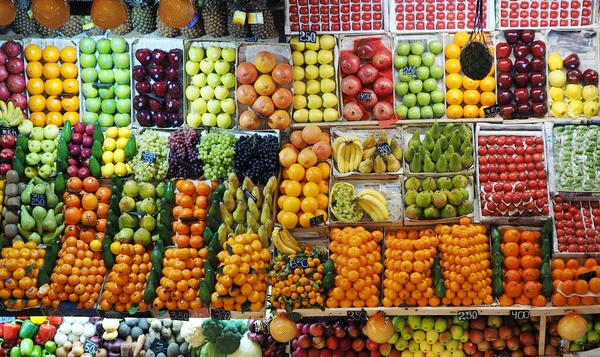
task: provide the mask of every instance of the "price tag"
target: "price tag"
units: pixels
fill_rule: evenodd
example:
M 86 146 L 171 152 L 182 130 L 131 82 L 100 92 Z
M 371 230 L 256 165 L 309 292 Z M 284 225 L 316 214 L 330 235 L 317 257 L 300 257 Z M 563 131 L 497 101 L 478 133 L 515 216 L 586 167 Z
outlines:
M 147 162 L 151 164 L 153 164 L 156 162 L 157 156 L 156 154 L 150 152 L 146 152 L 144 151 L 141 156 L 141 160 Z
M 47 198 L 45 194 L 41 194 L 33 193 L 31 195 L 30 205 L 32 208 L 37 206 L 41 206 L 45 208 L 47 204 Z
M 99 346 L 95 343 L 89 339 L 86 339 L 83 345 L 83 348 L 84 352 L 89 353 L 93 355 L 95 355 L 97 351 Z
M 251 192 L 246 189 L 243 190 L 245 198 L 248 199 L 252 199 L 255 203 L 259 200 L 254 196 L 253 196 Z
M 121 312 L 110 310 L 108 311 L 104 311 L 104 318 L 108 318 L 121 319 L 122 317 Z
M 416 67 L 414 66 L 405 66 L 404 68 L 403 66 L 402 73 L 404 75 L 415 75 L 416 73 Z
M 511 117 L 511 119 L 528 119 L 529 117 L 529 115 L 527 114 L 517 113 L 513 113 Z
M 151 344 L 150 349 L 154 351 L 156 355 L 157 354 L 162 353 L 166 353 L 167 351 L 168 344 L 166 342 L 162 341 L 159 339 L 155 338 Z
M 478 311 L 476 310 L 470 310 L 466 311 L 459 311 L 457 312 L 457 316 L 459 321 L 463 321 L 474 320 L 478 318 Z
M 150 98 L 159 102 L 164 102 L 165 100 L 165 98 L 163 98 L 159 97 L 152 93 L 147 93 L 146 96 Z
M 221 309 L 212 309 L 211 312 L 211 318 L 214 320 L 230 320 L 231 318 L 231 312 L 227 310 Z
M 492 357 L 510 357 L 509 355 L 500 353 L 493 353 L 489 356 Z
M 245 42 L 256 42 L 258 41 L 258 37 L 255 35 L 251 35 L 253 36 L 249 36 L 245 37 Z
M 596 271 L 592 271 L 590 272 L 578 275 L 577 278 L 579 280 L 584 280 L 588 282 L 593 278 L 597 276 L 596 273 Z
M 310 226 L 316 226 L 324 223 L 324 215 L 323 214 L 310 218 Z
M 18 135 L 18 131 L 15 129 L 14 128 L 2 127 L 0 132 L 2 136 L 3 135 L 7 135 L 5 134 L 11 135 L 15 137 L 19 136 Z
M 308 268 L 309 264 L 308 262 L 308 258 L 304 257 L 299 258 L 291 259 L 290 259 L 289 263 L 289 267 L 292 269 L 300 268 L 303 269 Z
M 97 82 L 93 83 L 95 86 L 102 87 L 111 87 L 114 85 L 111 83 L 106 83 Z
M 484 108 L 484 113 L 487 118 L 494 117 L 499 114 L 501 109 L 500 107 L 501 106 L 497 104 L 486 108 Z
M 359 95 L 359 100 L 362 101 L 367 101 L 371 100 L 372 93 L 370 92 L 360 92 Z
M 529 319 L 530 317 L 530 311 L 528 310 L 511 310 L 509 315 L 515 319 L 521 320 L 522 319 Z
M 317 36 L 316 32 L 312 31 L 304 31 L 300 30 L 299 33 L 299 41 L 304 42 L 316 43 Z
M 170 310 L 169 312 L 171 320 L 188 321 L 189 321 L 189 311 L 187 310 Z
M 376 149 L 379 155 L 384 156 L 392 153 L 392 150 L 390 146 L 387 142 L 384 142 L 384 143 L 376 145 Z
M 350 321 L 354 321 L 359 322 L 366 321 L 368 318 L 367 313 L 364 309 L 359 310 L 355 310 L 347 311 L 347 320 Z

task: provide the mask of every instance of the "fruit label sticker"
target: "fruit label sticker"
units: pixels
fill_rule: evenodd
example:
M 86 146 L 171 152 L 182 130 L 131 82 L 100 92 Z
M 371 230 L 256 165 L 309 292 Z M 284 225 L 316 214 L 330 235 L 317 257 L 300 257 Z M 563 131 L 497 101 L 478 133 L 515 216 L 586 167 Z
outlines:
M 294 269 L 301 268 L 299 269 L 304 269 L 309 267 L 308 257 L 301 257 L 299 258 L 290 259 L 289 264 L 289 268 Z
M 478 318 L 478 311 L 476 310 L 469 310 L 465 311 L 459 311 L 457 312 L 457 316 L 459 321 L 463 321 L 474 320 Z
M 316 43 L 316 38 L 317 40 L 316 33 L 317 32 L 311 31 L 304 31 L 300 30 L 299 33 L 299 41 L 304 42 Z
M 253 196 L 251 192 L 246 189 L 243 190 L 246 200 L 247 199 L 252 199 L 255 203 L 259 201 L 258 200 L 255 196 Z
M 165 353 L 166 355 L 167 349 L 167 343 L 159 339 L 155 338 L 151 344 L 150 349 L 156 353 L 154 354 Z
M 377 144 L 376 147 L 377 152 L 380 156 L 384 156 L 392 153 L 392 151 L 390 146 L 387 142 L 383 142 L 385 143 Z
M 37 206 L 41 206 L 45 208 L 47 204 L 47 198 L 45 194 L 41 194 L 33 193 L 31 195 L 30 205 L 32 208 Z
M 414 66 L 404 66 L 402 70 L 403 75 L 415 75 L 416 73 L 416 67 Z
M 83 30 L 89 30 L 95 27 L 94 23 L 91 21 L 88 22 L 83 24 L 82 26 Z
M 359 95 L 359 100 L 362 101 L 367 101 L 371 100 L 372 93 L 370 92 L 360 92 Z
M 190 315 L 188 310 L 170 310 L 169 312 L 170 318 L 171 320 L 188 321 L 189 321 L 189 319 Z
M 86 339 L 84 343 L 83 348 L 84 352 L 89 353 L 93 355 L 95 355 L 98 349 L 98 344 L 95 343 L 89 339 Z
M 363 307 L 361 310 L 347 311 L 347 320 L 349 321 L 353 321 L 360 322 L 367 321 L 368 316 L 367 313 Z
M 190 22 L 186 27 L 188 28 L 192 28 L 196 25 L 199 20 L 199 18 L 198 14 L 195 14 L 193 18 Z
M 246 22 L 246 18 L 247 16 L 246 12 L 237 10 L 233 12 L 235 13 L 234 14 L 233 18 L 232 23 L 237 25 L 244 26 Z
M 310 226 L 316 226 L 324 223 L 324 215 L 323 214 L 310 218 Z
M 1 135 L 11 135 L 15 137 L 15 139 L 18 135 L 18 131 L 16 129 L 12 128 L 3 127 L 0 132 Z
M 517 320 L 529 319 L 530 317 L 530 311 L 528 310 L 510 310 L 510 316 Z
M 263 14 L 262 12 L 250 12 L 252 13 L 247 13 L 247 20 L 248 24 L 262 24 L 264 23 Z
M 578 275 L 577 278 L 579 280 L 584 280 L 588 282 L 593 278 L 596 277 L 596 271 L 590 271 L 590 272 Z
M 141 156 L 141 160 L 147 162 L 151 164 L 153 164 L 156 162 L 157 156 L 156 154 L 144 151 Z
M 221 309 L 212 309 L 211 312 L 211 318 L 214 320 L 230 320 L 231 318 L 231 312 L 227 310 Z
M 500 105 L 496 104 L 495 105 L 485 108 L 484 109 L 484 113 L 487 118 L 494 117 L 500 113 Z

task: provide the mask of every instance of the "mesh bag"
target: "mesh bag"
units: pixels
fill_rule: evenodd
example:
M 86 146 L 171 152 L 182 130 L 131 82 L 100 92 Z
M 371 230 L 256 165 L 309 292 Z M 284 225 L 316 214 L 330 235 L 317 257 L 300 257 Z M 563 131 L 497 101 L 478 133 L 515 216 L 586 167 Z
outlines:
M 481 80 L 485 78 L 492 68 L 493 58 L 491 53 L 485 42 L 485 35 L 483 32 L 483 7 L 482 0 L 477 0 L 476 7 L 476 15 L 473 29 L 468 42 L 464 47 L 461 52 L 459 60 L 463 73 L 468 77 L 475 80 Z

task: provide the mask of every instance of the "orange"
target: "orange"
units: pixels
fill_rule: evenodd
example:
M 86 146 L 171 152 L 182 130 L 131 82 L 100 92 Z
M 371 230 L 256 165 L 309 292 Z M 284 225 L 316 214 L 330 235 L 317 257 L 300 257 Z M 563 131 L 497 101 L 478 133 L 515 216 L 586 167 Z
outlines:
M 66 94 L 78 94 L 79 90 L 79 82 L 75 79 L 65 79 L 62 83 L 62 92 Z
M 296 164 L 292 164 L 287 170 L 289 177 L 289 179 L 294 181 L 298 181 L 298 182 L 303 180 L 305 175 L 305 170 L 303 166 L 297 163 Z
M 40 47 L 35 44 L 31 44 L 26 47 L 25 46 L 24 53 L 25 59 L 29 62 L 40 61 L 42 57 L 42 51 Z
M 600 291 L 600 278 L 596 277 L 595 277 L 591 279 L 589 283 L 589 290 L 593 293 L 599 293 Z
M 51 95 L 59 95 L 63 93 L 63 84 L 61 80 L 59 79 L 50 79 L 45 82 L 45 90 L 46 94 Z
M 28 104 L 29 110 L 32 112 L 39 112 L 44 110 L 46 105 L 46 100 L 44 96 L 42 95 L 31 95 L 29 99 Z
M 482 80 L 480 81 L 479 85 L 479 89 L 484 92 L 489 92 L 494 91 L 496 87 L 496 83 L 494 77 L 492 76 L 487 76 Z
M 479 114 L 479 108 L 475 105 L 465 105 L 463 109 L 463 116 L 466 118 L 477 118 Z
M 476 105 L 479 103 L 480 97 L 479 91 L 473 89 L 469 89 L 465 91 L 463 95 L 463 99 L 465 104 Z
M 88 193 L 83 196 L 81 201 L 82 203 L 82 207 L 86 210 L 95 210 L 98 206 L 98 201 L 95 195 L 91 193 Z M 84 182 L 84 186 L 85 188 L 85 184 Z
M 69 121 L 73 127 L 75 125 L 79 122 L 79 114 L 76 112 L 66 112 L 63 116 L 63 125 L 64 123 L 64 122 Z
M 278 214 L 278 222 L 286 228 L 290 229 L 295 228 L 298 222 L 298 217 L 295 213 L 289 212 L 283 212 L 280 217 Z
M 448 45 L 447 45 L 444 51 L 446 58 L 453 59 L 458 59 L 460 55 L 461 49 L 457 44 L 453 43 Z
M 329 178 L 330 173 L 330 169 L 331 169 L 329 164 L 325 162 L 320 162 L 322 163 L 318 163 L 317 166 L 322 172 L 322 179 L 325 180 Z
M 459 31 L 461 32 L 457 32 L 454 36 L 454 43 L 461 47 L 464 47 L 467 43 L 470 37 L 469 33 L 468 33 L 464 31 Z
M 317 209 L 319 208 L 319 204 L 316 198 L 310 197 L 306 197 L 302 200 L 301 204 L 301 208 L 303 212 L 308 212 L 313 214 L 316 213 Z
M 76 65 L 72 63 L 63 63 L 60 68 L 60 73 L 64 79 L 75 79 L 77 78 L 78 70 Z
M 50 79 L 59 78 L 60 76 L 60 67 L 55 63 L 47 63 L 43 65 L 43 69 L 42 73 L 45 79 Z
M 588 293 L 589 289 L 588 282 L 584 280 L 578 280 L 575 284 L 575 292 L 579 295 L 583 295 Z
M 460 63 L 458 59 L 453 58 L 451 59 L 447 59 L 445 63 L 445 68 L 447 73 L 453 74 L 457 74 L 460 73 L 461 69 Z
M 283 210 L 287 212 L 291 212 L 296 213 L 300 210 L 301 202 L 297 197 L 296 197 L 289 196 L 284 199 L 283 206 Z
M 59 96 L 53 95 L 52 96 L 48 96 L 46 100 L 46 109 L 51 112 L 60 112 L 62 109 L 61 101 Z
M 43 66 L 40 62 L 29 62 L 26 67 L 26 73 L 29 78 L 30 79 L 35 78 L 39 78 L 42 76 Z
M 79 99 L 78 97 L 73 95 L 74 96 L 64 96 L 62 100 L 61 101 L 61 105 L 64 110 L 68 112 L 77 112 L 79 108 Z
M 63 63 L 75 63 L 77 59 L 77 50 L 72 46 L 67 46 L 61 50 L 60 53 L 60 58 Z
M 459 74 L 455 73 L 451 73 L 446 76 L 446 87 L 449 89 L 460 88 L 462 85 L 462 78 Z
M 323 176 L 321 169 L 317 167 L 312 167 L 307 170 L 306 171 L 306 180 L 313 183 L 318 183 L 322 180 Z
M 495 96 L 494 92 L 482 92 L 480 96 L 480 101 L 481 105 L 487 106 L 491 106 L 496 104 L 496 94 Z
M 30 78 L 27 82 L 27 91 L 28 91 L 30 95 L 40 95 L 44 93 L 45 84 L 43 80 L 39 78 Z
M 55 63 L 59 61 L 60 57 L 60 51 L 56 46 L 50 45 L 45 47 L 42 51 L 42 57 L 45 62 Z
M 462 104 L 463 98 L 463 92 L 459 89 L 455 88 L 447 91 L 446 98 L 448 106 L 449 105 L 458 105 Z
M 313 182 L 309 182 L 304 185 L 304 186 L 302 190 L 303 195 L 306 197 L 315 197 L 315 199 L 320 192 L 321 194 L 320 186 Z M 319 181 L 322 182 L 324 181 Z
M 32 112 L 29 118 L 33 125 L 37 127 L 41 127 L 45 126 L 46 119 L 46 115 L 42 112 Z
M 46 124 L 48 125 L 52 124 L 54 125 L 61 126 L 63 125 L 63 121 L 62 114 L 59 112 L 51 112 L 47 114 L 46 119 Z
M 450 105 L 446 110 L 448 118 L 453 119 L 457 119 L 462 118 L 463 114 L 463 108 L 459 105 Z
M 329 185 L 328 181 L 323 180 L 318 183 L 319 191 L 322 194 L 328 194 L 329 190 Z
M 318 203 L 318 209 L 325 210 L 327 209 L 328 205 L 328 199 L 327 195 L 319 193 L 316 198 L 316 199 Z
M 303 212 L 299 217 L 299 222 L 302 227 L 307 228 L 311 227 L 310 221 L 314 216 L 314 214 L 309 212 Z
M 289 196 L 295 197 L 299 197 L 302 192 L 302 187 L 300 183 L 296 181 L 288 181 L 286 185 L 285 186 L 285 194 Z
M 466 76 L 463 77 L 463 81 L 462 83 L 464 88 L 468 90 L 473 90 L 478 89 L 479 85 L 479 80 L 474 80 Z

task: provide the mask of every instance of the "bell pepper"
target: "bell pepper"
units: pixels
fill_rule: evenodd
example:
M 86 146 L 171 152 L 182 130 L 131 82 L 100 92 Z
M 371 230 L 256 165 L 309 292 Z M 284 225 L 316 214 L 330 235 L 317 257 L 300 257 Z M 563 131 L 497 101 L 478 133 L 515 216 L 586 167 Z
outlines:
M 12 347 L 10 351 L 9 357 L 22 357 L 21 355 L 20 348 L 15 346 L 16 347 Z
M 41 346 L 43 345 L 48 341 L 52 339 L 55 335 L 57 330 L 56 326 L 49 324 L 42 324 L 39 328 L 38 332 L 35 336 L 34 340 L 36 344 Z
M 38 345 L 35 345 L 32 350 L 30 357 L 42 357 L 42 347 Z
M 19 337 L 19 333 L 21 326 L 15 322 L 11 322 L 5 322 L 3 325 L 3 336 L 4 340 L 15 340 Z
M 4 323 L 0 323 L 0 339 L 4 338 L 3 332 L 4 328 Z
M 44 345 L 44 349 L 47 353 L 46 352 L 46 357 L 48 354 L 52 354 L 56 351 L 57 347 L 57 343 L 52 340 L 48 340 Z
M 46 322 L 47 318 L 44 316 L 33 316 L 29 318 L 31 322 L 32 322 L 37 325 L 40 325 Z
M 23 339 L 27 338 L 30 339 L 34 338 L 40 327 L 29 320 L 27 320 L 22 323 L 19 333 L 19 337 Z
M 8 351 L 2 346 L 0 346 L 0 357 L 7 357 Z
M 49 321 L 51 325 L 58 326 L 62 323 L 62 317 L 60 316 L 50 316 L 46 318 Z
M 23 338 L 19 346 L 20 354 L 20 356 L 24 357 L 27 356 L 31 356 L 33 349 L 34 345 L 33 341 L 29 338 Z

